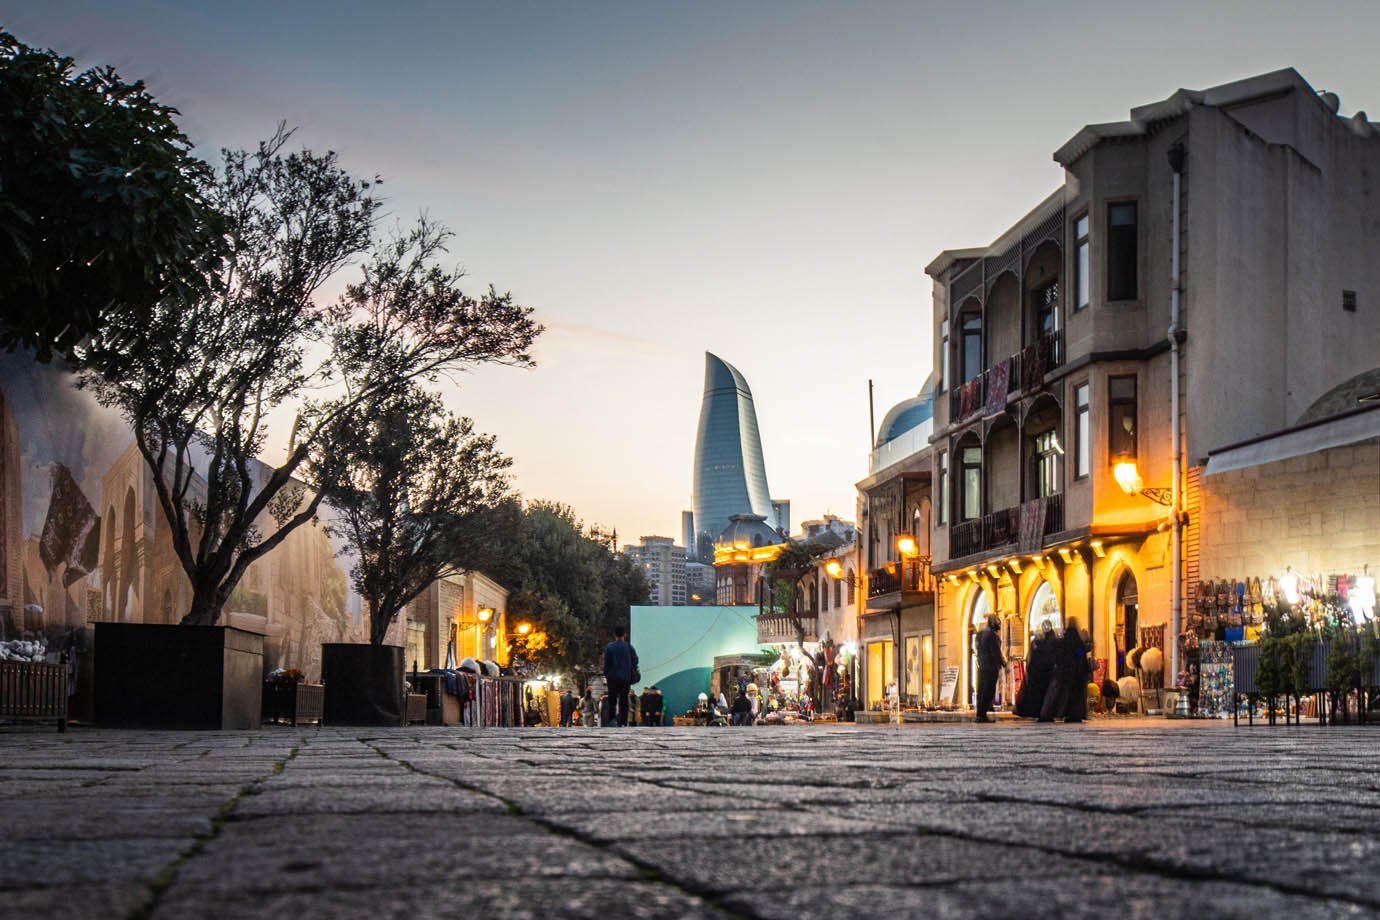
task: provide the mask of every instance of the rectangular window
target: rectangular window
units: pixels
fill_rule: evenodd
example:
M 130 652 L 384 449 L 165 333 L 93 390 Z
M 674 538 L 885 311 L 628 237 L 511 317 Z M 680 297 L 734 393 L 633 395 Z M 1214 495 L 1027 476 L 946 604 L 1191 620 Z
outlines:
M 1086 382 L 1074 387 L 1075 421 L 1075 479 L 1082 479 L 1088 477 L 1090 470 L 1090 386 Z
M 1113 464 L 1120 459 L 1135 459 L 1137 455 L 1137 389 L 1135 376 L 1109 377 L 1108 417 L 1109 421 L 1109 458 Z
M 945 318 L 941 323 L 941 391 L 946 391 L 950 388 L 949 321 Z
M 941 450 L 938 454 L 938 472 L 936 484 L 936 489 L 938 512 L 938 524 L 945 525 L 948 521 L 948 504 L 947 500 L 948 490 L 948 453 Z
M 982 449 L 978 447 L 963 448 L 961 455 L 961 481 L 962 493 L 961 497 L 962 509 L 961 520 L 966 521 L 978 519 L 982 514 L 981 490 L 982 458 Z
M 1134 201 L 1108 204 L 1107 251 L 1107 297 L 1108 301 L 1135 300 L 1138 295 L 1138 281 L 1137 277 L 1138 253 L 1137 205 Z
M 839 579 L 834 581 L 834 607 L 837 609 L 843 607 L 843 594 L 842 596 L 843 583 L 841 579 Z
M 1038 497 L 1049 497 L 1059 492 L 1058 460 L 1059 448 L 1056 431 L 1052 429 L 1034 436 L 1033 443 L 1034 478 Z
M 982 322 L 980 314 L 974 312 L 964 314 L 962 318 L 962 366 L 961 371 L 964 384 L 979 376 L 982 371 L 981 339 L 982 331 Z
M 1076 219 L 1074 225 L 1075 247 L 1075 293 L 1073 309 L 1076 312 L 1088 306 L 1090 302 L 1090 224 L 1089 217 L 1086 213 Z

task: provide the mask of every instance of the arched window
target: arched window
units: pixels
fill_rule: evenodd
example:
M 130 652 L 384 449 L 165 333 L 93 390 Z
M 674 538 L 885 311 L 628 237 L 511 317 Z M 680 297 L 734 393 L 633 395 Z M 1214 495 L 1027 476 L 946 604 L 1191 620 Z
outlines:
M 841 580 L 834 580 L 834 604 L 836 608 L 840 608 L 844 606 L 842 598 L 842 592 L 843 584 Z M 850 582 L 851 580 L 851 573 L 850 575 Z

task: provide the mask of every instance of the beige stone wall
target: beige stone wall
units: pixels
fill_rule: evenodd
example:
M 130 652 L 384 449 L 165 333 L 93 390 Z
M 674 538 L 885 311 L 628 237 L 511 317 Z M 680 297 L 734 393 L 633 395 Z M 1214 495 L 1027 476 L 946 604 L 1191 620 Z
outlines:
M 1288 566 L 1301 573 L 1356 573 L 1365 565 L 1380 569 L 1380 439 L 1207 477 L 1203 480 L 1202 541 L 1200 571 L 1203 579 L 1280 575 Z

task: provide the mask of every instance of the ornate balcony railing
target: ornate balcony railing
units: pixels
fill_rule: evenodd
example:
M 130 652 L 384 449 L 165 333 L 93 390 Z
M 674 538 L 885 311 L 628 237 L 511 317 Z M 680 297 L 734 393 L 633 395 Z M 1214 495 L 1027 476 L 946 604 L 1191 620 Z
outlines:
M 973 379 L 950 390 L 950 423 L 959 423 L 979 414 L 991 416 L 1003 410 L 1009 397 L 1013 395 L 1032 393 L 1043 388 L 1045 374 L 1063 364 L 1063 332 L 1055 331 L 1044 335 L 1020 351 L 995 364 Z
M 952 525 L 950 532 L 950 559 L 957 559 L 988 551 L 1011 547 L 1020 552 L 1035 552 L 1039 550 L 1044 536 L 1064 530 L 1063 495 L 1059 493 L 987 514 L 981 518 Z
M 801 637 L 800 627 L 804 627 L 804 642 L 818 642 L 818 623 L 816 614 L 805 613 L 798 616 L 790 614 L 776 613 L 761 613 L 756 617 L 757 625 L 757 641 L 762 644 L 777 644 L 799 642 Z
M 868 596 L 872 598 L 895 592 L 933 592 L 935 588 L 935 578 L 931 571 L 931 556 L 919 556 L 871 570 L 868 581 Z

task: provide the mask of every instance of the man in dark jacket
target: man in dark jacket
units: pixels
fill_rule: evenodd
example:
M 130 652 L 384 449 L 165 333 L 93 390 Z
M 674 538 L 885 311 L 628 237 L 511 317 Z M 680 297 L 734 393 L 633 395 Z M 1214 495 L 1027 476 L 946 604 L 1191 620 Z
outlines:
M 662 695 L 657 687 L 654 686 L 645 690 L 641 697 L 640 703 L 641 707 L 641 726 L 662 726 L 664 721 L 663 710 L 664 703 Z
M 619 626 L 614 629 L 614 640 L 607 645 L 604 652 L 603 673 L 608 685 L 608 693 L 612 701 L 612 715 L 611 724 L 626 728 L 628 721 L 628 696 L 631 685 L 640 677 L 637 654 L 634 649 L 626 640 L 627 632 L 625 627 Z
M 988 615 L 986 628 L 979 633 L 976 640 L 978 666 L 976 702 L 977 708 L 976 722 L 987 723 L 994 721 L 988 716 L 993 704 L 998 676 L 1005 666 L 1005 660 L 1001 650 L 1000 631 L 1000 619 L 994 615 Z

